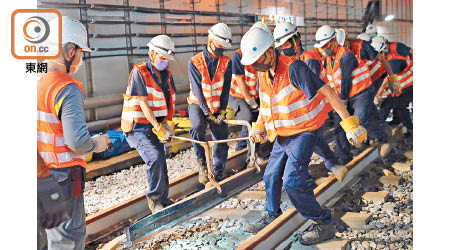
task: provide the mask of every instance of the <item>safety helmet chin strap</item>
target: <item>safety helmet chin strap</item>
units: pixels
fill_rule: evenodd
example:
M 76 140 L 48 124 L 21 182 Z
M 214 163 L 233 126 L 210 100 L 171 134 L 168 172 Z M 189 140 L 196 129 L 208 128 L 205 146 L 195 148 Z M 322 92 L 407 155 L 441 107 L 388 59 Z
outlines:
M 78 45 L 70 43 L 68 43 L 64 45 L 63 50 L 63 54 L 64 64 L 66 69 L 66 73 L 68 73 L 70 72 L 70 68 L 75 58 L 76 54 L 74 54 L 68 61 L 65 56 L 64 56 L 66 52 L 67 52 L 71 49 L 69 48 L 74 48 L 76 52 L 76 50 L 80 47 Z

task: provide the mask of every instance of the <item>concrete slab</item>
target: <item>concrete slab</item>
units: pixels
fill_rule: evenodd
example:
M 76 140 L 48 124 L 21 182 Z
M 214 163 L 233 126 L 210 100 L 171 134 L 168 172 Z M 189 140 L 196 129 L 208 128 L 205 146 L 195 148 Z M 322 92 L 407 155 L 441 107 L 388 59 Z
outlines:
M 401 172 L 410 171 L 411 171 L 412 162 L 410 161 L 406 161 L 408 162 L 397 162 L 393 163 L 392 167 L 396 170 Z
M 379 182 L 383 183 L 381 184 L 386 184 L 396 186 L 400 185 L 399 184 L 400 178 L 401 178 L 400 176 L 392 175 L 390 176 L 383 176 L 379 178 Z
M 336 240 L 332 240 L 321 243 L 316 245 L 316 248 L 319 250 L 344 250 L 346 247 L 348 243 L 348 240 L 342 239 L 334 239 Z
M 362 197 L 364 200 L 376 202 L 381 201 L 381 202 L 385 202 L 387 199 L 389 195 L 389 192 L 385 191 L 380 191 L 378 192 L 367 192 L 362 195 Z
M 345 224 L 352 228 L 360 228 L 364 225 L 366 225 L 371 216 L 370 214 L 364 213 L 347 212 L 341 217 L 340 218 Z
M 214 218 L 231 219 L 244 219 L 248 221 L 246 222 L 252 223 L 257 221 L 262 217 L 265 212 L 264 211 L 252 210 L 242 209 L 220 208 L 213 208 L 199 215 L 198 217 L 204 217 L 209 216 Z

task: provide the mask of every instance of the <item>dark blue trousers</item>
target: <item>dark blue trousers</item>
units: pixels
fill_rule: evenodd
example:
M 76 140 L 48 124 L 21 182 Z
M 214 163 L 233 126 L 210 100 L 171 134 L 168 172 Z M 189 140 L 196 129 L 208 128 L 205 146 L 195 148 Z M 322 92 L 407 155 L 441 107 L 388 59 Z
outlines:
M 167 200 L 168 195 L 169 183 L 164 145 L 160 142 L 155 134 L 150 131 L 147 134 L 143 132 L 133 132 L 125 133 L 126 140 L 131 147 L 136 149 L 146 165 L 146 171 L 149 188 L 146 194 L 149 197 L 158 197 L 161 202 L 165 205 L 169 204 Z
M 318 130 L 306 132 L 292 136 L 286 137 L 282 137 L 278 136 L 274 143 L 269 161 L 266 167 L 263 179 L 265 183 L 266 197 L 266 209 L 270 215 L 279 215 L 281 212 L 280 208 L 282 185 L 284 187 L 292 203 L 303 217 L 317 221 L 326 221 L 331 218 L 331 214 L 329 210 L 322 209 L 320 205 L 315 198 L 313 191 L 316 186 L 314 178 L 309 173 L 308 167 L 313 150 L 317 143 L 321 133 L 321 129 Z
M 203 113 L 199 105 L 193 104 L 189 104 L 189 117 L 191 124 L 190 134 L 192 139 L 202 141 L 206 141 L 206 131 L 208 124 L 212 134 L 212 140 L 220 140 L 227 139 L 228 135 L 228 129 L 227 124 L 224 123 L 220 125 L 218 125 L 208 120 Z M 216 144 L 213 148 L 214 174 L 217 175 L 221 175 L 225 168 L 225 164 L 227 159 L 229 146 L 225 143 L 219 143 L 221 144 Z M 206 160 L 205 152 L 203 147 L 198 144 L 193 143 L 194 150 L 198 159 L 202 159 Z

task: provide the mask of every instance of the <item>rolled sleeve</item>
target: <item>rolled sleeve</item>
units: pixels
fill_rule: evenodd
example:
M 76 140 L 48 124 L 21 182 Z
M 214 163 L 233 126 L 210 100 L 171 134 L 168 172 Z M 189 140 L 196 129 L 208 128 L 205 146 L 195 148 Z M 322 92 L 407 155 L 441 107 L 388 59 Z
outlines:
M 225 110 L 228 104 L 229 94 L 231 85 L 232 71 L 232 64 L 230 61 L 227 66 L 227 68 L 225 72 L 223 86 L 221 95 L 220 100 L 220 110 Z
M 201 81 L 202 77 L 200 73 L 197 68 L 193 64 L 191 58 L 188 63 L 188 68 L 190 84 L 191 89 L 199 102 L 199 105 L 205 115 L 209 114 L 209 109 L 207 105 L 206 100 L 203 94 L 201 86 Z
M 356 58 L 353 53 L 347 52 L 342 56 L 340 63 L 341 63 L 341 75 L 342 73 L 341 82 L 341 93 L 340 98 L 343 100 L 347 100 L 352 87 L 352 73 L 354 69 L 358 67 L 358 62 Z
M 74 84 L 69 84 L 61 90 L 57 97 L 56 102 L 57 104 L 62 98 L 62 103 L 58 115 L 62 123 L 65 144 L 74 152 L 81 155 L 92 152 L 96 149 L 97 145 L 96 141 L 90 137 L 90 134 L 88 130 L 84 115 L 83 98 L 80 89 Z
M 361 59 L 367 59 L 371 61 L 375 60 L 378 54 L 378 53 L 367 41 L 363 41 L 362 44 L 362 49 L 364 52 L 364 56 L 360 56 L 363 58 Z
M 239 53 L 235 52 L 232 56 L 231 60 L 232 64 L 232 74 L 239 75 L 243 75 L 245 74 L 244 65 L 242 65 L 241 61 L 241 57 Z
M 295 87 L 303 92 L 307 97 L 309 99 L 313 98 L 317 93 L 317 92 L 325 83 L 315 74 L 311 70 L 304 62 L 298 60 L 294 62 L 289 66 L 289 73 L 291 82 Z
M 130 86 L 130 96 L 147 96 L 146 84 L 141 74 L 137 69 L 133 69 L 129 84 Z

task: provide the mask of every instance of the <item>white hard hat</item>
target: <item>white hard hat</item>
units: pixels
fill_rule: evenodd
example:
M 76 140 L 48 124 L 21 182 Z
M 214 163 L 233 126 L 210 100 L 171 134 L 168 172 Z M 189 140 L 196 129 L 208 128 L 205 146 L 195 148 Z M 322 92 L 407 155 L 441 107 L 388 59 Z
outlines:
M 241 41 L 240 48 L 241 48 L 242 56 L 241 63 L 244 65 L 251 65 L 261 57 L 273 44 L 273 37 L 266 31 L 260 28 L 253 28 L 248 31 L 243 37 Z
M 366 33 L 362 33 L 358 35 L 357 38 L 358 39 L 363 40 L 369 42 L 370 42 L 371 38 L 370 40 L 370 36 Z
M 322 25 L 317 31 L 315 35 L 315 40 L 316 38 L 317 43 L 314 44 L 314 48 L 320 48 L 322 47 L 332 39 L 335 37 L 336 37 L 336 33 L 335 29 L 328 25 Z
M 231 31 L 227 25 L 223 23 L 219 23 L 214 25 L 208 30 L 208 34 L 213 37 L 218 43 L 226 48 L 230 48 L 231 46 L 231 39 L 232 35 Z
M 254 23 L 250 29 L 256 28 L 260 28 L 264 30 L 270 34 L 271 34 L 271 32 L 269 28 L 265 23 L 261 22 L 258 22 Z
M 377 33 L 377 29 L 375 25 L 371 24 L 369 24 L 366 28 L 365 33 L 370 34 L 368 35 L 372 34 L 376 34 Z
M 278 23 L 274 29 L 274 33 L 275 47 L 278 47 L 282 45 L 291 38 L 295 35 L 298 34 L 297 27 L 297 26 L 291 23 L 287 22 L 282 22 L 284 23 Z
M 373 37 L 371 44 L 372 47 L 378 52 L 383 52 L 386 47 L 387 40 L 382 36 L 378 36 L 374 38 Z
M 175 48 L 174 42 L 166 35 L 159 35 L 151 39 L 147 45 L 149 48 L 149 52 L 151 51 L 155 51 L 162 55 L 164 57 L 170 60 L 174 60 Z
M 68 16 L 62 16 L 62 28 L 61 26 L 62 34 L 62 45 L 69 43 L 73 43 L 79 46 L 83 51 L 88 52 L 93 52 L 88 46 L 87 39 L 87 32 L 83 24 L 79 21 Z M 58 17 L 49 22 L 49 26 L 56 29 L 58 26 Z M 58 43 L 58 41 L 52 41 L 50 42 Z
M 344 46 L 345 38 L 346 37 L 345 30 L 343 28 L 340 28 L 336 29 L 336 38 L 337 42 L 340 46 Z

